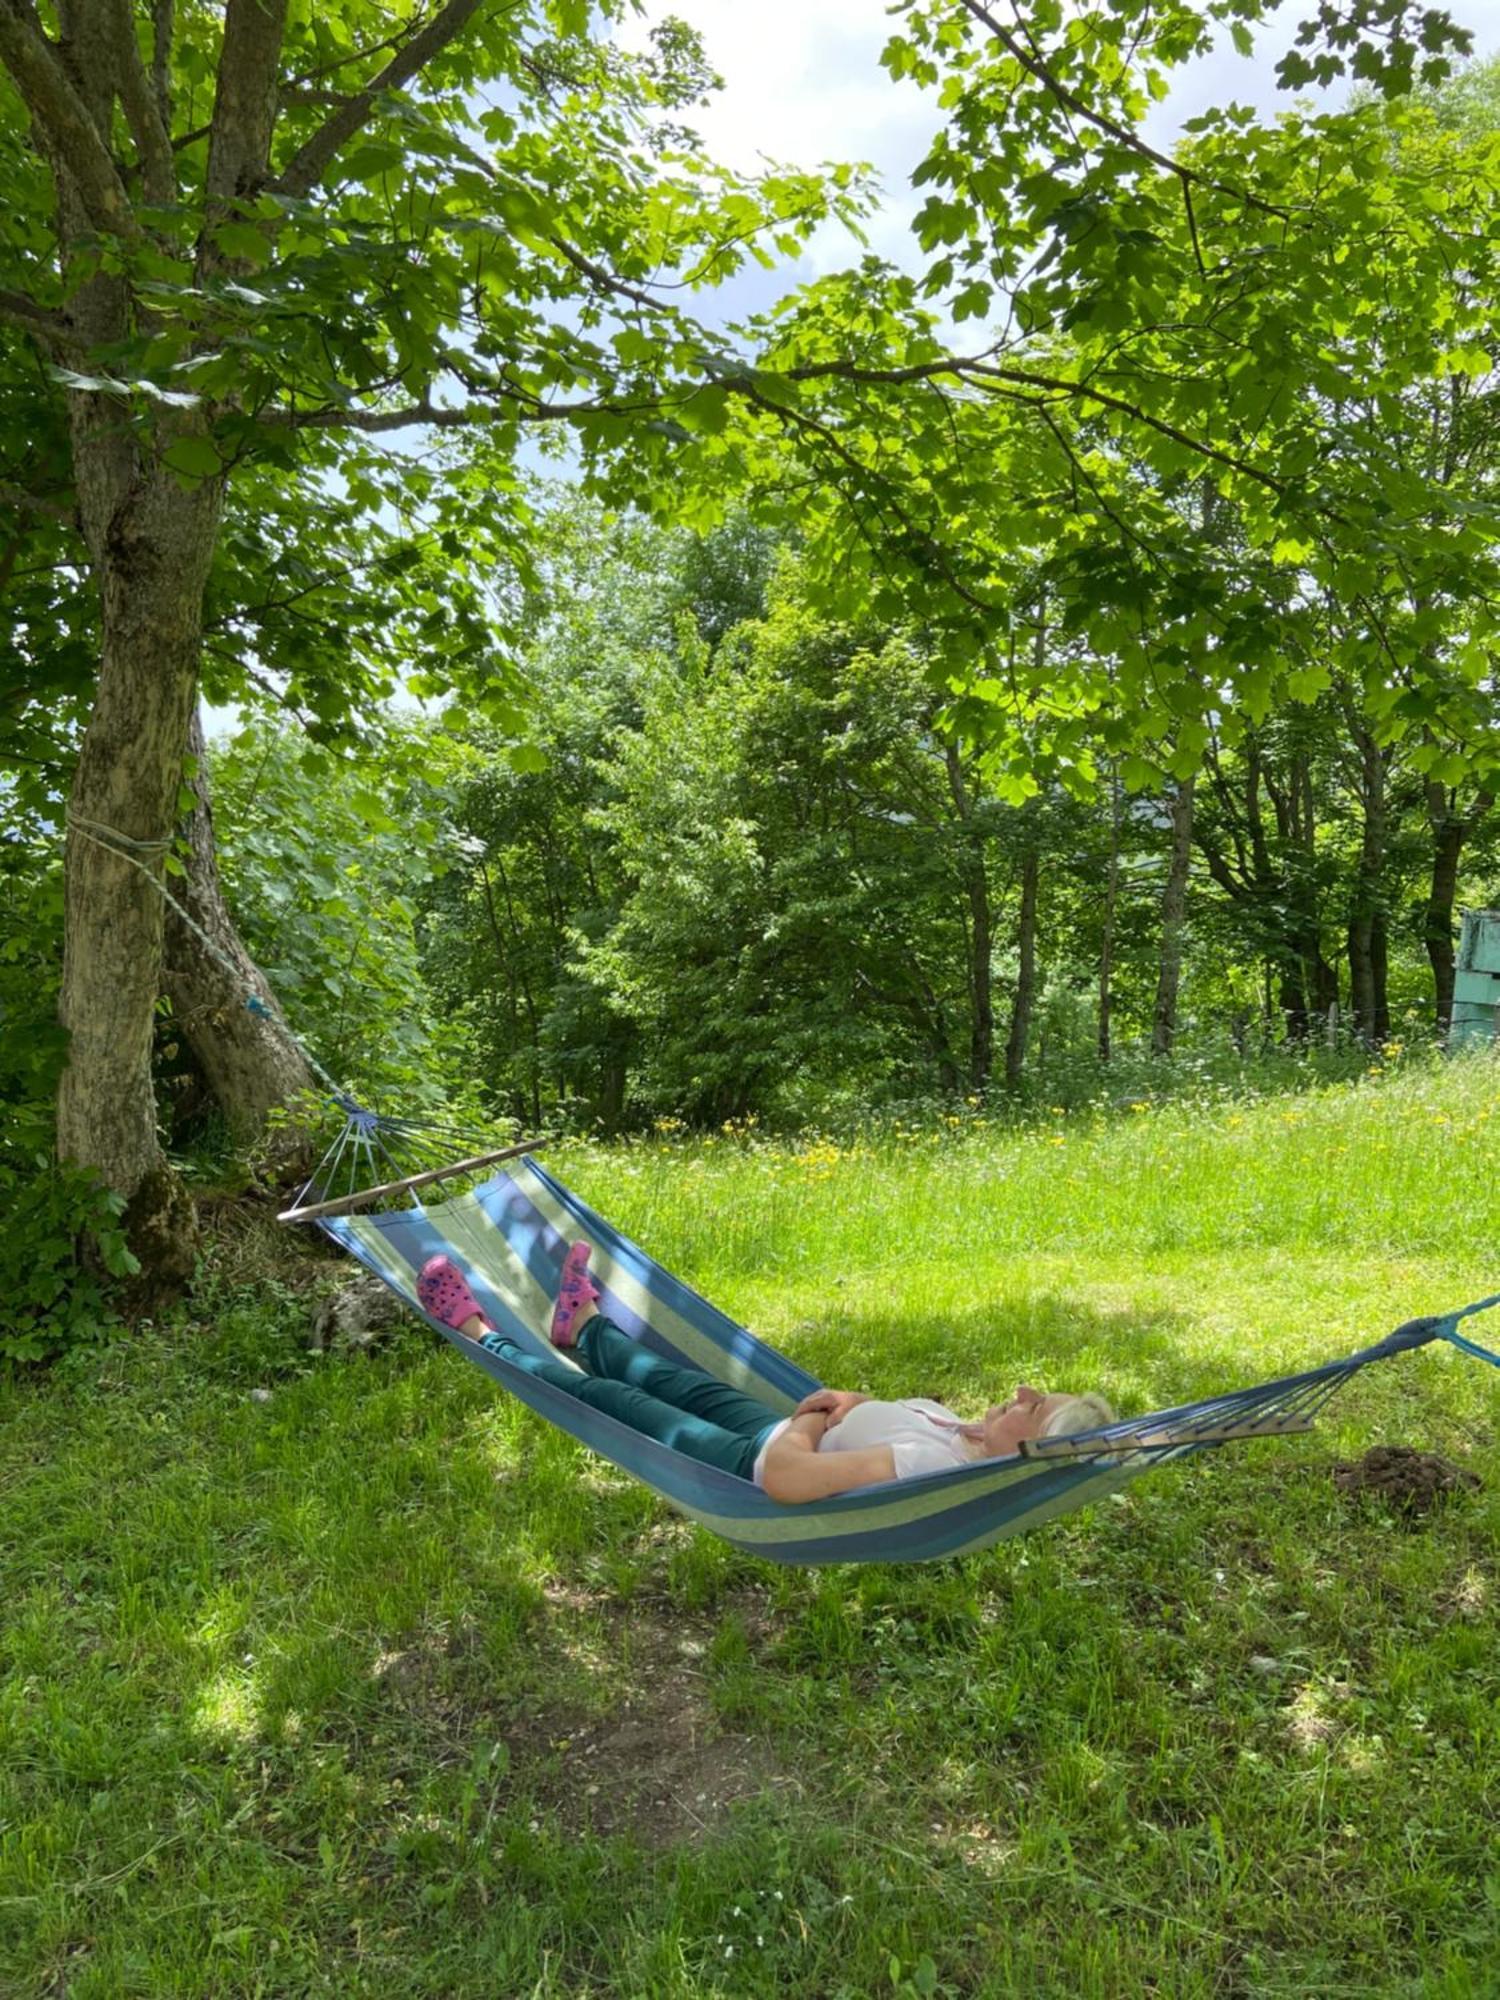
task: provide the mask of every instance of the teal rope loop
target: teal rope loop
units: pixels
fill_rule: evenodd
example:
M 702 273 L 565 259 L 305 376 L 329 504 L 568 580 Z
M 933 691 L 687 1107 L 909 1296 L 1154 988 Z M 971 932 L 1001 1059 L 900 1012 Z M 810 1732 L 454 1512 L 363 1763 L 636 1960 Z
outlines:
M 1487 1349 L 1457 1332 L 1458 1322 L 1473 1315 L 1500 1305 L 1499 1293 L 1443 1317 L 1435 1328 L 1436 1334 L 1471 1356 L 1484 1360 L 1500 1369 L 1500 1355 Z

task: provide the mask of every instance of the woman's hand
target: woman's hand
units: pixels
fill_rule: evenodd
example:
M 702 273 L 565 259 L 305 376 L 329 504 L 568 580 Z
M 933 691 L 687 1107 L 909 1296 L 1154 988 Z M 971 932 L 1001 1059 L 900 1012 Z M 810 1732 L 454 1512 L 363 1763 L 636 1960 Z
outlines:
M 854 1406 L 870 1399 L 867 1395 L 856 1392 L 845 1392 L 823 1387 L 804 1398 L 793 1415 L 820 1413 L 826 1416 L 826 1428 L 834 1428 Z

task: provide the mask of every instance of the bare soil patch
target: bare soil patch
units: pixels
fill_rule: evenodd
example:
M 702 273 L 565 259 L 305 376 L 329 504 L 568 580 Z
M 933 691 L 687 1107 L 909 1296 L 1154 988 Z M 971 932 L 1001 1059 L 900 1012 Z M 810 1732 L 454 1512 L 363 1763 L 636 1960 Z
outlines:
M 675 1613 L 666 1604 L 634 1602 L 620 1605 L 560 1586 L 547 1593 L 550 1601 L 605 1620 L 604 1639 L 627 1664 L 619 1694 L 605 1714 L 552 1701 L 505 1732 L 517 1777 L 530 1780 L 536 1801 L 570 1830 L 604 1836 L 627 1834 L 652 1850 L 713 1839 L 740 1801 L 773 1790 L 793 1788 L 795 1781 L 781 1770 L 765 1738 L 723 1725 L 713 1711 L 707 1665 L 718 1618 Z M 721 1615 L 758 1623 L 760 1599 L 725 1606 Z
M 712 1614 L 682 1614 L 665 1602 L 621 1602 L 578 1585 L 555 1584 L 545 1589 L 547 1636 L 541 1649 L 556 1663 L 555 1685 L 544 1693 L 520 1693 L 496 1684 L 484 1666 L 478 1636 L 470 1627 L 434 1634 L 374 1660 L 371 1672 L 433 1760 L 468 1763 L 483 1742 L 502 1742 L 507 1754 L 496 1778 L 502 1796 L 528 1800 L 539 1818 L 554 1818 L 566 1833 L 629 1837 L 653 1850 L 714 1839 L 739 1801 L 795 1786 L 763 1736 L 725 1725 L 714 1712 L 708 1662 L 720 1616 L 758 1626 L 764 1609 L 753 1592 Z M 601 1713 L 600 1681 L 612 1691 Z

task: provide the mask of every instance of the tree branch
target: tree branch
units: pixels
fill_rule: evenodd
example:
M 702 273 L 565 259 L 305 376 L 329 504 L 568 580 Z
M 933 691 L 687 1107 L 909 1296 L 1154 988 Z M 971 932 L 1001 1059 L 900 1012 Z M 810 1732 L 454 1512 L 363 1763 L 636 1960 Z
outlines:
M 218 69 L 206 178 L 207 214 L 206 238 L 234 198 L 256 191 L 265 174 L 276 111 L 276 88 L 288 0 L 228 0 Z M 213 252 L 200 243 L 200 266 L 217 261 Z
M 497 385 L 492 390 L 498 402 L 474 402 L 453 406 L 435 405 L 428 400 L 384 411 L 329 408 L 262 412 L 257 421 L 277 429 L 356 430 L 366 434 L 384 433 L 416 426 L 430 426 L 441 429 L 475 427 L 506 420 L 528 423 L 565 422 L 592 415 L 649 416 L 662 413 L 664 398 L 635 403 L 601 400 L 549 404 Z
M 131 0 L 109 0 L 118 65 L 118 91 L 140 162 L 142 191 L 148 205 L 167 206 L 176 190 L 171 139 L 163 120 L 158 91 L 147 74 L 137 42 Z
M 0 316 L 32 333 L 52 351 L 60 351 L 69 345 L 69 326 L 64 317 L 37 304 L 25 295 L 7 290 L 0 290 Z
M 141 234 L 122 181 L 99 130 L 68 75 L 55 45 L 43 33 L 23 0 L 0 0 L 0 61 L 11 74 L 28 113 L 44 136 L 59 168 L 71 177 L 88 220 L 98 232 L 134 242 Z
M 174 0 L 153 0 L 152 11 L 153 42 L 151 72 L 152 91 L 162 128 L 169 134 L 171 126 L 170 55 L 174 29 Z
M 352 94 L 299 149 L 272 186 L 271 192 L 297 197 L 309 194 L 345 143 L 368 122 L 382 94 L 401 88 L 462 31 L 484 0 L 449 0 L 439 13 L 401 49 L 364 89 Z
M 784 371 L 790 381 L 840 379 L 859 384 L 895 386 L 947 377 L 981 387 L 992 382 L 1047 393 L 1069 399 L 1091 401 L 1126 416 L 1194 452 L 1244 476 L 1284 498 L 1285 488 L 1281 481 L 1233 453 L 1185 431 L 1124 398 L 1085 381 L 1052 377 L 995 363 L 986 356 L 950 356 L 887 370 L 844 361 L 804 363 Z M 744 390 L 750 385 L 743 379 L 725 371 L 713 377 L 723 387 Z M 1015 400 L 1035 405 L 1036 397 L 1021 396 Z
M 69 503 L 21 488 L 0 484 L 0 503 L 19 512 L 43 516 L 65 524 L 71 524 L 75 518 L 75 507 Z
M 1230 187 L 1208 178 L 1150 146 L 1132 130 L 1094 109 L 1065 86 L 1020 40 L 1001 25 L 981 0 L 960 0 L 966 11 L 997 38 L 1008 54 L 1072 114 L 1127 147 L 1130 151 L 1179 179 L 1185 191 L 1194 183 L 1210 188 L 1256 210 L 1287 221 L 1291 213 L 1244 190 Z
M 777 404 L 752 383 L 730 384 L 743 398 L 793 429 L 812 432 L 860 484 L 880 486 L 883 492 L 870 495 L 876 508 L 893 516 L 905 538 L 907 559 L 917 567 L 927 561 L 960 600 L 989 619 L 1002 608 L 976 594 L 964 583 L 947 560 L 937 539 L 908 513 L 879 471 L 861 462 L 828 425 L 804 412 Z

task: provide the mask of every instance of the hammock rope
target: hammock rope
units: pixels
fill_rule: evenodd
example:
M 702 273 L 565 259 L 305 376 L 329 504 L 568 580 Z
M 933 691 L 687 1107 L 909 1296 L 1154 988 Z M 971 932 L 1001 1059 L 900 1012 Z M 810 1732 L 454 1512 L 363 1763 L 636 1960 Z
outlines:
M 144 857 L 163 863 L 175 843 L 172 837 L 139 841 L 112 826 L 69 812 L 68 825 L 85 840 L 135 867 L 198 940 L 209 955 L 236 984 L 243 984 L 245 968 L 234 961 L 168 889 Z M 278 1004 L 250 990 L 243 1001 L 248 1012 L 277 1026 L 298 1050 L 313 1075 L 331 1092 L 335 1101 L 346 1111 L 354 1108 L 334 1078 L 290 1026 Z
M 476 1150 L 472 1137 L 439 1122 L 373 1112 L 356 1102 L 292 1027 L 276 999 L 243 987 L 245 966 L 236 962 L 170 891 L 151 864 L 163 865 L 175 842 L 173 836 L 139 840 L 110 825 L 70 812 L 66 823 L 83 839 L 126 862 L 140 873 L 230 979 L 244 990 L 244 1007 L 250 1014 L 275 1026 L 299 1052 L 310 1072 L 329 1094 L 329 1104 L 343 1114 L 343 1122 L 322 1161 L 295 1198 L 294 1209 L 316 1188 L 332 1187 L 342 1166 L 347 1181 L 346 1198 L 356 1193 L 361 1174 L 365 1186 L 381 1177 L 375 1157 L 378 1150 L 398 1180 L 441 1166 L 452 1158 L 449 1142 L 460 1142 L 470 1153 Z

